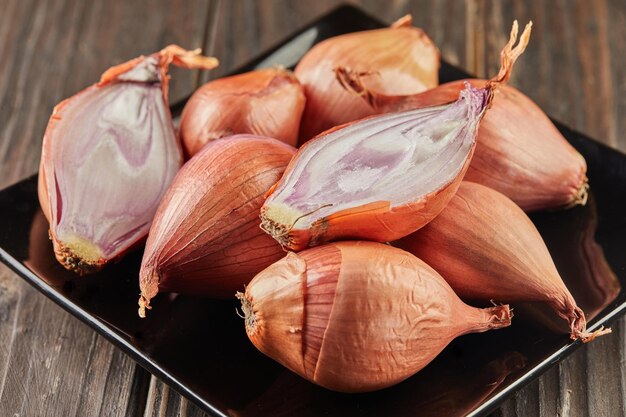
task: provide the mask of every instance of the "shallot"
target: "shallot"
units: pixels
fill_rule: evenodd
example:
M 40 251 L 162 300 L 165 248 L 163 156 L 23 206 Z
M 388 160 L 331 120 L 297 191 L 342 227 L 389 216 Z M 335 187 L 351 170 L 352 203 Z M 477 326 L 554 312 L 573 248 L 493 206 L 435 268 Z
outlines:
M 50 233 L 56 257 L 63 266 L 80 274 L 95 272 L 112 260 L 119 258 L 146 236 L 159 201 L 182 163 L 181 149 L 174 131 L 167 98 L 170 64 L 188 68 L 210 69 L 217 65 L 217 59 L 200 56 L 200 50 L 187 51 L 175 45 L 171 45 L 147 57 L 142 56 L 109 69 L 102 76 L 100 82 L 61 102 L 54 109 L 44 135 L 39 178 L 39 199 L 44 213 L 50 224 Z
M 145 317 L 145 309 L 150 309 L 150 301 L 160 291 L 170 291 L 217 297 L 229 297 L 257 273 L 285 255 L 280 246 L 258 228 L 258 213 L 263 201 L 263 194 L 280 176 L 294 153 L 294 148 L 277 140 L 253 135 L 236 135 L 209 143 L 180 170 L 160 203 L 148 236 L 139 276 L 141 293 L 139 315 Z
M 246 288 L 245 293 L 237 293 L 245 315 L 245 326 L 248 337 L 259 350 L 306 379 L 329 389 L 344 392 L 365 392 L 384 388 L 402 381 L 420 370 L 439 354 L 449 342 L 460 335 L 510 326 L 511 314 L 507 305 L 478 309 L 464 304 L 445 281 L 430 267 L 409 253 L 387 245 L 373 242 L 336 242 L 297 253 L 292 252 L 257 275 Z
M 296 146 L 301 118 L 305 103 L 305 99 L 302 87 L 291 71 L 277 67 L 258 70 L 214 80 L 201 87 L 191 96 L 182 113 L 180 125 L 180 137 L 185 154 L 189 157 L 195 154 L 209 141 L 234 134 L 247 133 L 275 138 L 294 146 Z
M 295 74 L 304 86 L 307 102 L 302 121 L 300 138 L 303 142 L 332 127 L 374 114 L 373 110 L 358 98 L 344 91 L 335 81 L 333 70 L 338 66 L 347 66 L 357 69 L 367 69 L 377 73 L 368 84 L 373 88 L 387 94 L 417 93 L 434 87 L 438 84 L 439 52 L 429 37 L 422 30 L 412 26 L 411 16 L 407 15 L 388 28 L 346 34 L 328 39 L 316 45 L 304 55 L 295 70 Z
M 476 132 L 480 121 L 490 105 L 495 89 L 508 80 L 513 64 L 526 47 L 530 34 L 530 23 L 526 28 L 517 46 L 513 48 L 517 38 L 517 22 L 515 22 L 508 42 L 501 54 L 502 66 L 499 73 L 481 90 L 467 85 L 456 102 L 444 105 L 373 117 L 327 131 L 302 147 L 290 163 L 282 178 L 268 193 L 268 197 L 261 210 L 261 227 L 284 247 L 293 250 L 299 250 L 331 240 L 357 238 L 385 242 L 408 235 L 428 223 L 443 209 L 458 187 L 469 164 L 475 145 Z
M 607 333 L 611 329 L 601 329 L 591 333 L 587 331 L 585 314 L 579 307 L 560 277 L 543 239 L 529 218 L 515 203 L 501 193 L 479 184 L 463 181 L 456 194 L 439 216 L 421 230 L 394 243 L 422 259 L 439 272 L 461 298 L 473 300 L 512 302 L 529 301 L 545 303 L 559 316 L 569 322 L 570 338 L 588 341 L 599 335 Z

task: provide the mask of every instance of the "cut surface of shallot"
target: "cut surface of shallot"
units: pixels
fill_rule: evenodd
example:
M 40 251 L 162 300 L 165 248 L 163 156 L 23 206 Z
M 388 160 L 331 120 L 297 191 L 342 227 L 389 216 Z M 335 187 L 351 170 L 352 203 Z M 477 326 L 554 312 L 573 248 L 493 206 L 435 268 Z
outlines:
M 372 204 L 386 211 L 413 204 L 425 205 L 427 196 L 452 185 L 463 173 L 473 149 L 476 128 L 486 106 L 487 98 L 485 91 L 468 88 L 457 102 L 450 105 L 370 118 L 321 136 L 301 149 L 262 208 L 262 227 L 271 234 L 284 246 L 291 249 L 299 249 L 328 239 L 326 219 L 331 216 L 338 218 L 354 213 L 371 211 Z M 290 231 L 315 229 L 311 238 L 300 242 Z M 380 240 L 386 240 L 403 231 L 401 226 L 394 230 L 383 230 L 384 236 Z M 367 233 L 363 236 L 356 230 L 349 232 L 346 237 L 378 238 Z
M 329 389 L 344 392 L 365 392 L 384 388 L 400 382 L 422 369 L 453 339 L 464 334 L 510 326 L 511 313 L 507 305 L 478 309 L 464 304 L 434 270 L 414 256 L 397 248 L 374 242 L 336 242 L 288 255 L 259 273 L 237 297 L 242 301 L 246 331 L 253 344 L 262 352 L 308 380 Z
M 190 68 L 211 68 L 217 65 L 217 60 L 200 56 L 198 51 L 189 51 L 173 45 L 147 57 L 141 57 L 112 68 L 104 73 L 100 82 L 64 101 L 55 107 L 44 136 L 39 182 L 39 194 L 41 205 L 50 223 L 50 233 L 57 259 L 66 267 L 81 274 L 96 271 L 108 262 L 121 256 L 146 235 L 160 199 L 182 163 L 181 150 L 176 138 L 167 101 L 168 67 L 170 63 Z

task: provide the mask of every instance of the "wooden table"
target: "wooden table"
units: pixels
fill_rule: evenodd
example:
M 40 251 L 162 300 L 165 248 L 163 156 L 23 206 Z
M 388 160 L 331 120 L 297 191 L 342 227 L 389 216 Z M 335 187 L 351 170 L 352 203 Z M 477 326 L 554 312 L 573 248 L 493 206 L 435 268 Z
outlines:
M 37 171 L 42 135 L 54 104 L 93 83 L 108 66 L 157 50 L 170 43 L 199 48 L 220 58 L 222 67 L 207 74 L 174 70 L 171 92 L 172 102 L 186 95 L 208 79 L 222 75 L 338 5 L 340 0 L 278 1 L 132 0 L 1 0 L 0 19 L 0 189 Z M 534 23 L 532 42 L 514 72 L 511 83 L 525 92 L 552 116 L 614 147 L 626 152 L 626 70 L 622 62 L 626 52 L 626 3 L 617 0 L 571 1 L 414 1 L 398 0 L 382 2 L 353 1 L 377 17 L 389 21 L 411 12 L 416 25 L 425 29 L 438 45 L 444 59 L 482 77 L 496 73 L 498 56 L 514 17 L 524 23 L 531 18 Z M 0 269 L 0 416 L 200 416 L 205 414 L 132 361 L 118 349 L 23 282 L 3 265 Z M 506 402 L 494 416 L 623 416 L 626 412 L 625 319 L 614 324 L 612 335 L 598 339 L 546 373 Z

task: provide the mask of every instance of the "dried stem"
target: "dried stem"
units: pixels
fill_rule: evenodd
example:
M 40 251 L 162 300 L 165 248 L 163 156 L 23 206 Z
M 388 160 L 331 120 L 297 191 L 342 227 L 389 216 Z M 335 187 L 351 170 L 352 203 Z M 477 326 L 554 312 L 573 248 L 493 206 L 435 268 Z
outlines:
M 515 20 L 511 29 L 509 41 L 502 50 L 500 55 L 501 63 L 500 69 L 497 75 L 489 80 L 486 85 L 486 88 L 493 90 L 502 84 L 506 83 L 510 78 L 512 67 L 521 54 L 525 51 L 529 41 L 532 28 L 532 20 L 527 24 L 521 36 L 517 46 L 513 47 L 517 40 L 518 30 L 518 22 Z
M 411 14 L 407 14 L 398 19 L 389 26 L 392 28 L 412 27 L 412 16 Z

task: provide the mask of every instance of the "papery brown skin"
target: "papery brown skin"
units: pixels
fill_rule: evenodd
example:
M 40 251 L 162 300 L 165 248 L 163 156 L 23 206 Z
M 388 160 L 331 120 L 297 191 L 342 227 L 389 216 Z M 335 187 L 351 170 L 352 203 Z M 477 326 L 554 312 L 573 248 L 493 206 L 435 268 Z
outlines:
M 218 63 L 215 58 L 201 56 L 199 50 L 189 51 L 175 45 L 171 45 L 147 57 L 142 56 L 111 68 L 103 74 L 100 81 L 55 106 L 44 136 L 38 183 L 38 195 L 43 212 L 50 223 L 50 234 L 56 258 L 64 267 L 81 275 L 98 271 L 109 262 L 117 260 L 144 240 L 159 200 L 182 163 L 182 151 L 174 133 L 167 97 L 169 79 L 168 68 L 170 64 L 188 68 L 213 69 Z
M 290 163 L 279 183 L 268 191 L 266 201 L 261 209 L 261 227 L 285 248 L 297 251 L 329 241 L 345 239 L 360 239 L 384 242 L 398 239 L 415 231 L 429 222 L 443 209 L 458 187 L 472 159 L 478 126 L 489 107 L 495 90 L 508 81 L 514 64 L 528 44 L 532 23 L 527 25 L 517 44 L 518 26 L 515 20 L 508 43 L 501 52 L 501 69 L 482 89 L 475 89 L 468 84 L 456 101 L 439 106 L 369 117 L 356 122 L 330 129 L 301 147 Z
M 299 127 L 305 104 L 303 88 L 290 70 L 277 67 L 258 70 L 210 81 L 195 91 L 185 106 L 181 118 L 179 134 L 186 157 L 189 158 L 199 151 L 209 141 L 235 134 L 253 134 L 275 138 L 293 146 L 297 144 Z
M 150 309 L 150 301 L 159 291 L 183 293 L 221 298 L 231 297 L 233 293 L 251 280 L 254 275 L 284 255 L 281 247 L 258 227 L 258 213 L 263 201 L 263 194 L 281 175 L 295 151 L 293 147 L 274 139 L 252 135 L 237 135 L 211 142 L 184 165 L 177 175 L 160 203 L 148 237 L 139 276 L 141 293 L 139 315 L 145 317 L 145 308 Z
M 587 168 L 584 157 L 571 146 L 546 115 L 532 100 L 515 88 L 504 85 L 496 93 L 490 109 L 482 121 L 478 131 L 476 151 L 465 178 L 497 190 L 510 198 L 526 211 L 568 207 L 586 202 L 588 186 L 586 174 Z M 467 82 L 476 88 L 483 88 L 488 80 L 476 79 L 453 81 L 417 95 L 388 96 L 366 89 L 356 74 L 340 68 L 337 74 L 343 85 L 360 95 L 379 113 L 396 112 L 442 104 L 456 98 Z
M 245 316 L 246 331 L 253 344 L 262 352 L 308 380 L 329 389 L 344 392 L 367 392 L 391 386 L 409 377 L 424 367 L 452 340 L 460 335 L 509 326 L 511 317 L 508 305 L 479 309 L 464 304 L 440 276 L 430 267 L 409 253 L 387 245 L 371 242 L 337 242 L 296 253 L 292 252 L 257 275 L 246 288 L 245 294 L 238 293 Z
M 501 193 L 479 184 L 463 181 L 456 194 L 439 216 L 419 231 L 392 244 L 408 251 L 426 262 L 439 272 L 463 300 L 510 302 L 535 301 L 545 303 L 557 314 L 569 323 L 570 338 L 588 341 L 611 330 L 599 330 L 593 333 L 587 332 L 585 315 L 579 307 L 561 279 L 543 239 L 532 222 L 516 204 Z
M 368 86 L 386 94 L 400 94 L 407 91 L 417 93 L 435 87 L 438 83 L 438 70 L 440 65 L 439 52 L 429 37 L 420 29 L 412 27 L 411 16 L 405 16 L 388 28 L 351 33 L 334 37 L 319 43 L 309 50 L 300 61 L 295 70 L 296 75 L 304 87 L 307 101 L 300 130 L 300 145 L 320 133 L 335 126 L 374 114 L 373 110 L 359 98 L 344 91 L 335 81 L 333 70 L 338 66 L 348 66 L 357 70 L 371 71 L 374 75 L 368 79 Z

